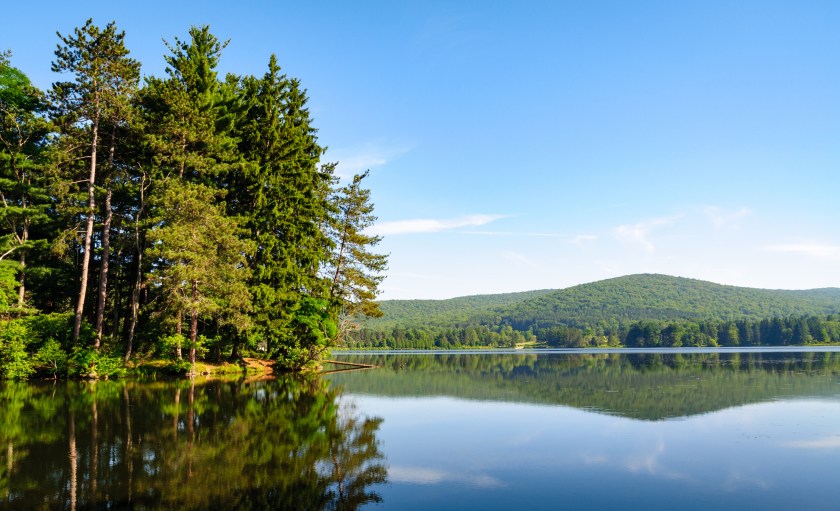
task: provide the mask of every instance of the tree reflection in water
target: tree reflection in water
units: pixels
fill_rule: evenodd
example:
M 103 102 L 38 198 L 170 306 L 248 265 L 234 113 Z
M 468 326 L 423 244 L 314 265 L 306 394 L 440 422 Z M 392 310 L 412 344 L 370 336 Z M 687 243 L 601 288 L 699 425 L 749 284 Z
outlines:
M 0 509 L 252 509 L 351 510 L 382 499 L 373 487 L 386 481 L 387 472 L 376 436 L 382 419 L 360 416 L 350 402 L 340 398 L 340 390 L 322 379 L 285 377 L 276 380 L 236 382 L 210 381 L 118 382 L 0 383 L 0 452 Z

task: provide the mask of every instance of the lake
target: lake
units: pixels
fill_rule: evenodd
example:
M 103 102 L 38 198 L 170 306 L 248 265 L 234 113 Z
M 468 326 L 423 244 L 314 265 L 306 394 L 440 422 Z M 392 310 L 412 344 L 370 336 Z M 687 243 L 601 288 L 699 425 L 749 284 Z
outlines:
M 775 350 L 714 351 L 453 353 L 425 354 L 376 353 L 335 355 L 338 361 L 378 365 L 375 369 L 332 372 L 321 377 L 221 381 L 199 380 L 0 383 L 0 509 L 483 509 L 765 509 L 837 510 L 840 495 L 840 349 L 830 348 L 807 351 Z

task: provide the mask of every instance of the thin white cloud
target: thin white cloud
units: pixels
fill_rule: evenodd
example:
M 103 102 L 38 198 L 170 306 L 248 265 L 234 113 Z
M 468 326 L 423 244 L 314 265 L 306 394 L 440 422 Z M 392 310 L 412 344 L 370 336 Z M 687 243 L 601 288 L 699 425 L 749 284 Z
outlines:
M 655 252 L 655 246 L 650 239 L 650 234 L 658 227 L 671 224 L 676 221 L 677 217 L 656 218 L 633 224 L 620 225 L 613 230 L 613 234 L 618 240 L 633 244 L 639 245 L 647 251 L 651 253 Z
M 840 261 L 840 246 L 820 244 L 812 243 L 814 244 L 793 244 L 768 246 L 764 249 L 772 252 L 793 253 L 819 259 L 834 261 Z
M 505 217 L 505 215 L 489 215 L 477 214 L 451 219 L 419 219 L 382 222 L 371 227 L 368 232 L 372 234 L 384 236 L 404 234 L 431 233 L 451 230 L 466 227 L 475 227 L 487 224 L 494 221 Z
M 501 257 L 505 260 L 515 264 L 519 266 L 523 266 L 531 268 L 537 268 L 539 265 L 533 260 L 524 254 L 517 252 L 510 251 L 501 253 Z
M 400 466 L 393 466 L 388 469 L 388 480 L 392 482 L 416 484 L 426 485 L 437 484 L 444 482 L 456 482 L 482 488 L 498 488 L 506 485 L 498 479 L 488 475 L 482 474 L 471 474 L 448 472 L 432 468 Z
M 525 232 L 507 231 L 487 231 L 483 230 L 479 231 L 466 230 L 461 232 L 467 234 L 493 236 L 512 236 L 535 237 L 564 237 L 565 235 L 558 233 Z
M 598 235 L 577 235 L 572 239 L 571 243 L 577 245 L 581 245 L 598 239 Z
M 812 440 L 800 440 L 787 442 L 783 444 L 786 447 L 802 449 L 816 449 L 820 450 L 825 449 L 840 449 L 840 436 L 829 436 Z
M 752 214 L 751 210 L 745 207 L 740 208 L 736 211 L 728 211 L 716 206 L 708 206 L 704 208 L 703 212 L 710 222 L 717 227 L 721 227 L 735 223 L 739 220 Z
M 610 459 L 606 455 L 600 454 L 584 454 L 580 456 L 582 460 L 585 465 L 605 465 L 609 463 Z
M 391 144 L 381 141 L 367 142 L 356 148 L 341 148 L 327 152 L 327 161 L 337 161 L 336 175 L 341 178 L 347 178 L 370 169 L 384 165 L 408 152 L 411 148 L 404 144 Z

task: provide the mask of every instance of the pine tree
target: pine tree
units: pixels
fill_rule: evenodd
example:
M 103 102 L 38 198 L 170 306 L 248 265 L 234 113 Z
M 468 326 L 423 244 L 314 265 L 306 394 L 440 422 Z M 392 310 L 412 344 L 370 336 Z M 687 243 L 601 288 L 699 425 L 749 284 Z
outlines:
M 32 226 L 46 222 L 49 202 L 43 168 L 46 139 L 50 126 L 43 116 L 46 109 L 46 102 L 42 92 L 36 89 L 21 71 L 11 66 L 6 54 L 0 54 L 0 202 L 0 226 L 0 280 L 3 284 L 1 300 L 5 309 L 15 301 L 18 312 L 24 309 L 26 298 L 27 252 L 37 247 L 45 248 L 46 239 L 31 239 Z M 12 299 L 12 286 L 16 287 L 16 300 Z
M 366 229 L 372 226 L 376 219 L 373 213 L 373 205 L 370 200 L 370 190 L 361 187 L 361 182 L 368 176 L 368 172 L 354 176 L 350 184 L 339 189 L 334 199 L 336 214 L 332 220 L 332 236 L 335 246 L 331 267 L 332 277 L 330 292 L 330 297 L 340 308 L 340 323 L 342 336 L 355 327 L 353 319 L 361 315 L 379 318 L 382 314 L 375 300 L 378 293 L 378 286 L 383 279 L 387 264 L 387 255 L 379 254 L 369 251 L 381 241 L 382 237 L 365 233 Z
M 122 114 L 128 101 L 127 96 L 136 86 L 139 79 L 140 63 L 128 57 L 129 52 L 124 44 L 125 32 L 118 32 L 114 21 L 101 30 L 89 18 L 83 27 L 75 29 L 72 36 L 58 35 L 62 43 L 55 52 L 56 58 L 52 66 L 53 72 L 73 74 L 75 81 L 54 83 L 52 92 L 56 108 L 56 120 L 71 152 L 80 146 L 88 149 L 74 161 L 87 160 L 87 205 L 82 215 L 85 219 L 79 294 L 76 303 L 72 342 L 77 343 L 85 305 L 92 250 L 92 245 L 95 217 L 97 212 L 96 199 L 97 172 L 102 166 L 99 160 L 103 124 L 110 121 L 114 127 Z M 97 339 L 96 348 L 100 345 Z
M 187 189 L 186 184 L 202 185 L 209 190 L 218 190 L 219 183 L 234 157 L 232 153 L 235 145 L 229 135 L 230 127 L 226 91 L 217 78 L 216 67 L 225 44 L 221 42 L 204 27 L 191 27 L 189 41 L 177 39 L 166 47 L 172 52 L 166 57 L 168 78 L 149 78 L 140 93 L 140 101 L 145 129 L 144 142 L 149 152 L 151 216 L 164 217 L 169 206 L 161 198 L 177 187 Z M 219 198 L 224 194 L 214 192 L 208 195 L 208 206 L 221 216 L 227 215 L 226 208 Z M 177 335 L 181 333 L 183 313 L 189 313 L 182 306 L 174 320 Z M 165 264 L 151 259 L 151 266 Z
M 282 75 L 276 57 L 271 56 L 266 74 L 260 79 L 249 77 L 243 80 L 241 99 L 244 111 L 237 134 L 240 141 L 239 151 L 245 161 L 241 172 L 231 178 L 231 205 L 246 218 L 246 226 L 257 243 L 257 249 L 250 263 L 253 271 L 250 284 L 254 300 L 254 315 L 258 333 L 264 346 L 274 357 L 287 360 L 293 367 L 305 364 L 317 355 L 334 331 L 328 300 L 328 281 L 318 272 L 329 257 L 331 242 L 324 229 L 330 214 L 329 194 L 332 181 L 332 165 L 320 166 L 319 161 L 324 150 L 318 143 L 306 104 L 307 98 L 298 81 Z
M 157 200 L 157 210 L 161 214 L 155 221 L 156 227 L 149 233 L 152 257 L 157 261 L 151 275 L 152 285 L 158 289 L 162 302 L 159 306 L 170 315 L 190 317 L 190 364 L 195 363 L 199 319 L 204 318 L 215 318 L 232 325 L 239 331 L 249 327 L 247 313 L 250 309 L 250 296 L 245 283 L 249 273 L 245 257 L 253 251 L 252 244 L 241 239 L 241 233 L 235 219 L 224 215 L 223 208 L 215 204 L 217 192 L 205 185 L 186 182 L 174 177 L 167 180 Z

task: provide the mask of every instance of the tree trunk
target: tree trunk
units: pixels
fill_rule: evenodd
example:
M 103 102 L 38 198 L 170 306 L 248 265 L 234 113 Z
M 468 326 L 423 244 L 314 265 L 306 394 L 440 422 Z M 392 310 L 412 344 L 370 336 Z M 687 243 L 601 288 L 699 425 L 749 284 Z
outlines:
M 173 416 L 173 436 L 177 438 L 178 430 L 178 423 L 180 416 L 180 397 L 181 391 L 180 387 L 175 389 L 174 402 L 175 408 L 175 412 Z
M 106 192 L 105 205 L 105 217 L 102 236 L 102 257 L 100 271 L 100 283 L 98 293 L 98 300 L 95 323 L 96 327 L 96 338 L 94 346 L 97 350 L 100 348 L 103 334 L 104 315 L 107 296 L 107 285 L 109 268 L 110 246 L 110 233 L 112 217 L 111 204 L 112 192 L 110 184 Z
M 103 334 L 104 313 L 107 297 L 107 285 L 109 268 L 110 246 L 110 234 L 112 218 L 111 204 L 112 192 L 112 185 L 108 182 L 105 201 L 105 215 L 104 224 L 102 230 L 102 257 L 100 269 L 100 281 L 98 295 L 98 299 L 95 322 L 97 335 L 94 346 L 97 350 L 100 348 Z M 113 173 L 116 138 L 116 122 L 113 122 L 111 129 L 108 159 L 108 166 L 109 172 Z
M 142 283 L 142 260 L 143 252 L 140 239 L 140 221 L 139 219 L 144 207 L 144 196 L 145 172 L 141 178 L 140 191 L 140 201 L 137 213 L 135 219 L 135 237 L 136 262 L 135 279 L 131 299 L 131 317 L 125 359 L 127 362 L 131 356 L 133 347 L 133 341 L 139 314 L 139 305 Z
M 127 503 L 130 509 L 132 505 L 133 489 L 133 472 L 134 470 L 132 441 L 131 412 L 130 400 L 128 390 L 128 386 L 123 387 L 124 414 L 125 432 L 125 439 L 124 456 L 127 466 L 127 482 L 126 486 L 127 494 Z
M 7 480 L 11 480 L 12 476 L 12 472 L 14 467 L 14 445 L 12 439 L 8 437 L 7 442 L 7 451 L 6 474 Z M 7 507 L 10 502 L 10 487 L 7 483 L 5 490 L 4 500 Z
M 90 499 L 92 503 L 97 503 L 98 472 L 99 453 L 98 446 L 98 412 L 96 403 L 95 390 L 96 381 L 94 381 L 92 389 L 91 430 L 90 487 Z
M 178 360 L 182 360 L 182 347 L 181 343 L 182 331 L 182 311 L 179 310 L 177 316 L 176 333 L 178 337 L 178 343 L 176 346 L 176 356 Z
M 20 254 L 19 261 L 20 268 L 19 273 L 18 305 L 19 308 L 23 308 L 25 301 L 25 269 L 26 265 L 25 250 L 22 250 Z M 24 238 L 26 235 L 26 231 L 24 231 Z
M 346 224 L 343 229 L 339 253 L 338 260 L 337 258 L 335 273 L 332 282 L 330 290 L 330 297 L 334 299 L 343 260 L 343 257 L 346 246 L 347 234 L 348 229 L 347 229 Z
M 194 305 L 191 314 L 190 341 L 190 362 L 191 366 L 190 373 L 194 372 L 194 368 L 196 356 L 196 347 L 198 324 L 198 311 Z M 196 303 L 198 296 L 198 289 L 197 280 L 192 280 L 192 298 L 193 304 Z
M 94 223 L 95 211 L 95 185 L 99 119 L 98 114 L 94 117 L 92 131 L 92 140 L 90 158 L 90 167 L 88 185 L 88 215 L 83 250 L 84 251 L 82 263 L 80 289 L 79 296 L 76 307 L 72 339 L 74 346 L 78 343 L 79 336 L 86 295 L 91 254 L 91 245 Z M 99 101 L 97 97 L 96 106 L 97 111 L 99 106 Z
M 75 511 L 77 502 L 78 461 L 78 457 L 75 434 L 75 417 L 72 411 L 70 412 L 69 425 L 69 452 L 70 474 L 70 507 L 71 511 Z

